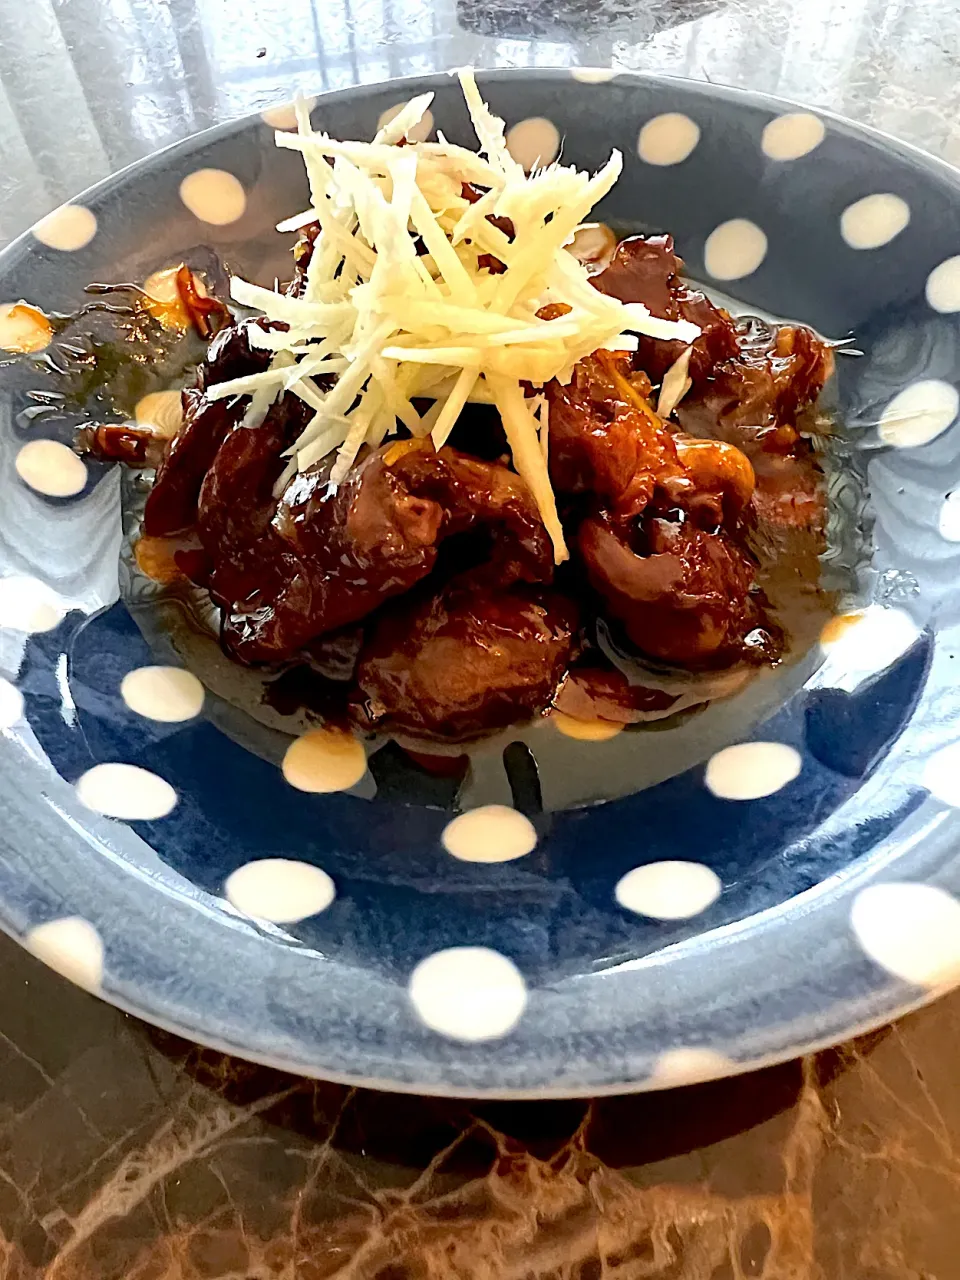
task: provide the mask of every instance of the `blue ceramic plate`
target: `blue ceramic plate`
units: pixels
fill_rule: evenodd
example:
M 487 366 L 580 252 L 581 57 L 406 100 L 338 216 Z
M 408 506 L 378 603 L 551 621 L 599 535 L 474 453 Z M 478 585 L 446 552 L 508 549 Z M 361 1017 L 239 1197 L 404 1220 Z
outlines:
M 841 430 L 830 451 L 831 551 L 822 569 L 848 615 L 785 667 L 695 717 L 597 743 L 565 738 L 547 723 L 497 740 L 475 753 L 463 787 L 415 768 L 390 744 L 367 744 L 369 760 L 340 759 L 341 791 L 314 795 L 289 784 L 280 764 L 307 721 L 263 705 L 258 679 L 225 663 L 209 633 L 188 623 L 176 597 L 138 569 L 129 552 L 141 497 L 136 481 L 64 454 L 77 415 L 43 389 L 81 386 L 90 369 L 84 349 L 57 337 L 46 352 L 5 365 L 0 403 L 0 721 L 0 916 L 4 928 L 52 965 L 120 1006 L 193 1038 L 302 1073 L 423 1092 L 544 1096 L 645 1088 L 743 1070 L 832 1042 L 912 1007 L 960 975 L 960 765 L 957 639 L 960 616 L 960 184 L 954 171 L 886 137 L 767 98 L 656 77 L 548 70 L 482 75 L 481 88 L 507 122 L 551 121 L 567 161 L 595 169 L 615 145 L 625 154 L 625 174 L 600 214 L 621 229 L 672 231 L 690 274 L 750 311 L 803 321 L 863 353 L 841 357 L 832 393 Z M 103 182 L 0 255 L 0 302 L 28 301 L 47 313 L 75 311 L 89 281 L 137 280 L 183 259 L 215 279 L 223 264 L 265 284 L 285 272 L 289 241 L 271 227 L 307 202 L 300 164 L 259 117 L 201 134 Z M 435 118 L 451 140 L 472 142 L 456 82 L 442 76 L 335 93 L 316 104 L 313 118 L 335 136 L 370 137 L 385 110 L 430 87 Z M 175 369 L 131 361 L 117 374 L 132 399 L 171 387 Z M 200 679 L 167 673 L 158 721 L 155 666 L 192 670 Z

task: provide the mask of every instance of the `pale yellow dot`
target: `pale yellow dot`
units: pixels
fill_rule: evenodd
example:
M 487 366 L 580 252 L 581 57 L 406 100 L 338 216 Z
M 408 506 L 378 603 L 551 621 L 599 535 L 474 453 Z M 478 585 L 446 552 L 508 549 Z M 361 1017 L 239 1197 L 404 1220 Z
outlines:
M 616 69 L 607 67 L 572 67 L 571 72 L 572 78 L 580 83 L 593 84 L 605 83 L 613 79 L 617 73 Z
M 560 142 L 559 132 L 553 122 L 543 117 L 532 117 L 521 121 L 508 130 L 506 137 L 506 145 L 511 156 L 529 173 L 532 169 L 546 167 L 554 160 L 559 150 Z
M 150 428 L 158 435 L 171 438 L 176 434 L 183 422 L 183 416 L 181 392 L 177 390 L 166 390 L 147 394 L 138 401 L 135 408 L 135 419 L 139 425 Z
M 717 797 L 729 800 L 744 801 L 762 798 L 774 794 L 796 778 L 802 769 L 802 757 L 796 749 L 786 744 L 774 742 L 750 742 L 731 746 L 715 754 L 708 762 L 705 779 L 707 788 Z
M 960 411 L 960 393 L 951 384 L 935 379 L 927 379 L 912 384 L 895 396 L 886 407 L 881 416 L 878 430 L 881 442 L 900 448 L 918 447 L 931 442 L 953 424 Z
M 851 926 L 862 948 L 873 961 L 892 974 L 917 986 L 936 988 L 960 980 L 960 903 L 945 890 L 930 884 L 902 882 L 872 885 L 858 892 L 851 911 Z
M 46 496 L 64 498 L 81 492 L 87 481 L 87 469 L 83 461 L 65 445 L 53 440 L 35 440 L 26 444 L 19 450 L 15 462 L 17 473 L 24 482 L 36 491 Z
M 735 1072 L 736 1064 L 724 1054 L 706 1047 L 692 1046 L 683 1046 L 664 1051 L 657 1059 L 651 1082 L 661 1087 L 681 1086 L 724 1077 Z
M 268 108 L 261 112 L 261 117 L 266 124 L 275 129 L 282 130 L 296 130 L 298 125 L 294 101 L 289 101 Z M 304 96 L 302 100 L 308 112 L 314 107 L 317 99 L 313 96 Z
M 762 150 L 772 160 L 787 161 L 799 158 L 813 151 L 825 138 L 825 126 L 819 118 L 811 113 L 799 112 L 783 115 L 769 122 L 762 134 Z
M 701 132 L 697 123 L 683 113 L 671 113 L 660 114 L 646 122 L 640 132 L 638 140 L 638 154 L 645 163 L 663 167 L 681 163 L 689 157 L 698 144 Z
M 768 245 L 767 237 L 760 227 L 746 219 L 736 218 L 719 225 L 707 239 L 704 253 L 706 270 L 714 279 L 725 280 L 740 279 L 753 273 L 761 264 L 766 256 Z
M 847 207 L 841 215 L 841 233 L 844 240 L 852 249 L 867 250 L 880 247 L 890 242 L 908 225 L 910 218 L 910 206 L 900 197 L 890 193 L 878 193 L 863 198 Z
M 219 169 L 201 169 L 190 174 L 180 183 L 180 197 L 185 206 L 200 220 L 213 225 L 227 225 L 240 219 L 246 210 L 246 196 L 243 186 L 233 174 Z
M 32 230 L 35 238 L 48 247 L 65 252 L 76 251 L 86 246 L 93 238 L 97 230 L 97 221 L 93 212 L 82 206 L 67 204 L 55 210 L 35 224 Z
M 194 674 L 184 669 L 166 666 L 147 666 L 128 673 L 121 682 L 121 696 L 128 707 L 137 714 L 159 722 L 176 723 L 194 718 L 201 713 L 205 694 L 204 687 Z
M 423 142 L 428 139 L 434 127 L 434 116 L 428 107 L 418 122 L 410 127 L 405 136 L 410 142 Z M 377 132 L 391 123 L 408 104 L 404 102 L 390 107 L 380 114 L 377 124 Z
M 168 815 L 177 804 L 176 792 L 168 782 L 147 770 L 137 766 L 124 763 L 105 763 L 94 766 L 81 776 L 76 785 L 77 798 L 87 807 L 104 815 L 127 821 L 140 820 L 155 820 Z
M 602 742 L 610 740 L 623 731 L 624 724 L 600 719 L 590 720 L 581 720 L 555 710 L 550 717 L 551 722 L 562 735 L 573 739 L 589 742 Z
M 25 948 L 44 963 L 70 981 L 91 992 L 98 992 L 102 981 L 104 962 L 104 945 L 98 932 L 92 924 L 77 915 L 47 922 L 29 931 L 24 940 Z
M 686 919 L 703 912 L 719 897 L 722 889 L 721 881 L 712 869 L 700 863 L 667 860 L 636 867 L 621 878 L 615 887 L 615 896 L 619 905 L 630 911 L 657 919 L 670 920 Z
M 52 589 L 37 579 L 24 576 L 11 576 L 0 580 L 0 627 L 19 631 L 30 634 L 47 632 L 57 627 L 65 616 L 65 610 L 60 599 Z
M 928 303 L 935 311 L 946 314 L 960 311 L 960 256 L 955 256 L 946 260 L 933 269 L 928 277 L 925 290 Z
M 52 338 L 52 327 L 49 320 L 42 311 L 25 302 L 21 301 L 16 303 L 8 303 L 0 305 L 0 348 L 11 353 L 24 354 L 41 351 L 48 346 Z
M 605 267 L 611 259 L 617 247 L 617 238 L 612 229 L 604 223 L 589 223 L 580 226 L 566 247 L 573 256 L 587 267 L 591 274 Z
M 362 744 L 350 734 L 336 729 L 320 728 L 308 732 L 292 743 L 286 752 L 282 766 L 284 776 L 291 785 L 305 792 L 322 793 L 346 790 L 358 783 L 366 772 L 367 762 Z
M 448 853 L 462 861 L 481 863 L 495 863 L 513 860 L 529 854 L 537 845 L 537 833 L 531 822 L 523 814 L 508 806 L 492 804 L 465 812 L 448 823 L 442 834 L 441 840 Z
M 320 868 L 300 861 L 278 858 L 256 860 L 239 868 L 229 876 L 224 886 L 226 895 L 233 906 L 248 915 L 277 924 L 294 923 L 320 913 L 329 907 L 336 897 L 335 885 L 330 876 Z
M 408 990 L 412 1004 L 423 1022 L 433 1030 L 450 1038 L 466 1042 L 478 1042 L 501 1037 L 514 1027 L 521 1017 L 527 1002 L 526 986 L 521 975 L 511 960 L 494 950 L 484 947 L 453 947 L 433 954 L 418 964 L 411 977 Z

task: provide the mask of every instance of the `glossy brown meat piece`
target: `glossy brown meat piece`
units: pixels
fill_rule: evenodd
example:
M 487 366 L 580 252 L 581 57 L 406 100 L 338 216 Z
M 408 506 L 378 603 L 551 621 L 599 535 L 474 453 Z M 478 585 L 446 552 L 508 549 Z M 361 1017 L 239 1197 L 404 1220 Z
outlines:
M 156 479 L 146 502 L 143 527 L 147 536 L 169 536 L 192 527 L 197 517 L 197 502 L 205 476 L 227 434 L 243 417 L 247 400 L 209 400 L 202 393 L 207 386 L 265 370 L 270 362 L 270 353 L 250 346 L 249 329 L 261 322 L 251 319 L 223 330 L 211 342 L 205 360 L 198 370 L 196 385 L 182 392 L 184 421 L 157 469 Z
M 574 603 L 554 591 L 517 587 L 510 590 L 452 585 L 438 595 L 401 604 L 382 614 L 360 656 L 354 701 L 356 720 L 365 727 L 386 728 L 455 742 L 479 736 L 545 710 L 572 656 L 577 618 Z
M 228 650 L 245 662 L 277 661 L 290 657 L 317 636 L 361 619 L 390 597 L 406 592 L 435 568 L 440 543 L 455 534 L 483 530 L 489 535 L 490 553 L 473 581 L 549 581 L 552 574 L 552 551 L 532 496 L 521 479 L 500 465 L 481 462 L 446 448 L 436 453 L 428 443 L 386 445 L 363 458 L 335 492 L 330 493 L 326 467 L 316 467 L 290 484 L 265 535 L 216 572 L 216 594 L 225 609 L 223 640 Z
M 162 460 L 169 444 L 169 437 L 148 426 L 141 426 L 130 423 L 83 426 L 76 432 L 76 449 L 83 454 L 104 462 L 119 462 L 129 466 L 141 468 L 156 468 Z
M 555 695 L 553 702 L 556 709 L 575 719 L 590 721 L 598 719 L 621 724 L 633 724 L 662 718 L 667 715 L 679 700 L 679 695 L 659 689 L 630 683 L 622 671 L 612 667 L 580 667 L 570 671 Z
M 578 534 L 578 546 L 592 584 L 611 615 L 621 620 L 631 641 L 645 654 L 669 662 L 697 667 L 722 665 L 743 659 L 759 662 L 776 660 L 782 649 L 782 635 L 766 618 L 754 590 L 755 569 L 751 560 L 726 534 L 705 532 L 691 522 L 673 523 L 659 518 L 647 519 L 637 537 L 645 543 L 635 550 L 624 531 L 600 516 L 583 521 Z

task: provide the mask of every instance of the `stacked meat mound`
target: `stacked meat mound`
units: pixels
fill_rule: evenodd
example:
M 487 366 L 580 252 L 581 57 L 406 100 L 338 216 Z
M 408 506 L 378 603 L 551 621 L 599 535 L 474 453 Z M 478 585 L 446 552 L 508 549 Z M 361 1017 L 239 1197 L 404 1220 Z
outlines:
M 650 405 L 651 391 L 684 353 L 679 344 L 643 339 L 636 358 L 601 351 L 578 366 L 570 385 L 548 387 L 550 471 L 574 559 L 555 579 L 551 545 L 529 490 L 493 447 L 483 457 L 417 440 L 394 441 L 361 456 L 345 483 L 331 491 L 325 462 L 294 478 L 278 500 L 273 493 L 288 449 L 311 413 L 293 394 L 284 395 L 258 427 L 242 426 L 245 404 L 207 398 L 207 385 L 265 369 L 269 354 L 249 344 L 250 320 L 225 329 L 212 341 L 195 386 L 184 392 L 185 423 L 161 459 L 145 511 L 144 534 L 181 539 L 178 564 L 222 610 L 222 642 L 227 654 L 246 664 L 277 664 L 304 657 L 348 682 L 350 712 L 360 724 L 458 742 L 541 712 L 553 704 L 574 715 L 632 721 L 669 711 L 671 696 L 631 684 L 590 645 L 592 622 L 604 614 L 640 653 L 659 662 L 697 669 L 776 661 L 785 642 L 756 586 L 757 568 L 747 538 L 757 522 L 816 530 L 823 525 L 820 473 L 795 425 L 799 410 L 816 398 L 831 369 L 830 351 L 806 329 L 740 325 L 682 282 L 670 237 L 626 239 L 594 284 L 624 300 L 644 302 L 655 316 L 692 320 L 702 331 L 689 356 L 689 389 L 676 411 L 680 429 L 661 420 Z M 473 441 L 464 424 L 459 439 Z

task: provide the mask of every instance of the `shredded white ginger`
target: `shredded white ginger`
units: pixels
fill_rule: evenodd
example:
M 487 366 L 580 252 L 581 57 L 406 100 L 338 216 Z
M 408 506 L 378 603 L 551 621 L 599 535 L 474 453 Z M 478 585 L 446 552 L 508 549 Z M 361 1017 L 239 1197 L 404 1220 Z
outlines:
M 565 247 L 621 173 L 622 157 L 617 150 L 595 176 L 557 163 L 527 175 L 506 149 L 503 124 L 482 102 L 471 69 L 457 72 L 480 145 L 479 153 L 440 140 L 399 146 L 432 103 L 432 92 L 413 99 L 370 142 L 338 141 L 312 129 L 306 104 L 297 103 L 298 133 L 277 132 L 276 145 L 301 152 L 307 172 L 312 207 L 277 226 L 282 231 L 320 223 L 301 298 L 295 298 L 234 278 L 230 289 L 234 301 L 290 326 L 288 332 L 252 329 L 251 341 L 275 354 L 267 371 L 211 386 L 209 397 L 252 396 L 245 423 L 260 422 L 277 397 L 290 390 L 316 411 L 292 448 L 277 492 L 293 477 L 337 450 L 329 481 L 336 486 L 346 477 L 363 445 L 377 446 L 402 425 L 415 437 L 431 436 L 437 449 L 445 442 L 467 400 L 493 403 L 499 411 L 516 469 L 530 487 L 560 563 L 568 555 L 548 474 L 547 405 L 539 390 L 552 379 L 567 383 L 577 362 L 599 348 L 636 350 L 636 334 L 692 342 L 699 332 L 695 325 L 653 318 L 641 304 L 624 304 L 593 289 L 585 270 Z M 541 320 L 536 312 L 554 302 L 570 309 L 557 319 Z M 464 182 L 488 189 L 474 204 L 462 196 Z M 492 255 L 506 267 L 498 275 L 479 265 L 483 255 Z M 515 231 L 512 240 L 487 217 L 509 218 Z M 328 373 L 337 377 L 328 391 L 314 380 Z M 434 402 L 424 415 L 414 407 L 416 399 Z

